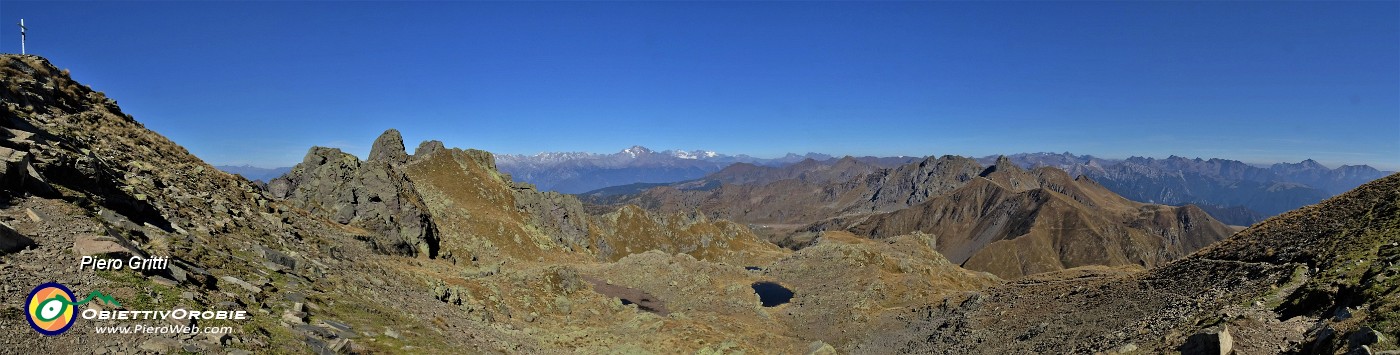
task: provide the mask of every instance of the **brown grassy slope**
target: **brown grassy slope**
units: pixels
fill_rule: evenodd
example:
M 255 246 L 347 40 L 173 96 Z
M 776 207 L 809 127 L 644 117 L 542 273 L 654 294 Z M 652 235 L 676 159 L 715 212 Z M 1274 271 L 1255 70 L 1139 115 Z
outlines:
M 555 260 L 559 258 L 577 260 L 581 256 L 559 251 L 565 246 L 555 244 L 552 239 L 530 226 L 528 214 L 516 208 L 515 198 L 507 181 L 491 167 L 458 149 L 446 149 L 432 152 L 425 156 L 417 157 L 405 167 L 406 172 L 426 204 L 440 235 L 440 256 L 461 262 L 494 263 L 504 258 L 533 261 L 540 259 Z
M 1272 218 L 1202 251 L 1140 274 L 1068 278 L 1036 277 L 989 289 L 956 304 L 911 309 L 912 318 L 888 319 L 898 331 L 873 337 L 863 344 L 868 349 L 920 353 L 1089 353 L 1112 350 L 1131 344 L 1146 353 L 1174 352 L 1190 335 L 1210 326 L 1228 325 L 1238 334 L 1275 334 L 1280 338 L 1302 339 L 1297 343 L 1236 342 L 1242 352 L 1331 352 L 1348 350 L 1345 339 L 1362 326 L 1370 326 L 1395 339 L 1400 266 L 1400 173 L 1369 183 L 1343 195 Z M 1350 318 L 1332 317 L 1341 307 L 1351 307 Z M 1394 342 L 1375 343 L 1371 349 L 1395 349 Z M 1307 327 L 1290 327 L 1279 321 L 1291 319 L 1289 324 L 1304 323 Z
M 721 218 L 756 224 L 782 224 L 823 219 L 829 216 L 846 214 L 869 195 L 867 187 L 862 184 L 848 183 L 833 185 L 803 181 L 796 179 L 785 179 L 761 185 L 733 185 L 725 184 L 711 190 L 684 190 L 670 186 L 657 187 L 646 191 L 636 198 L 629 201 L 649 210 L 670 213 L 675 213 L 690 210 L 699 210 L 714 218 Z
M 778 247 L 760 240 L 745 227 L 724 220 L 710 221 L 701 216 L 676 213 L 665 215 L 654 214 L 634 207 L 626 207 L 604 216 L 586 217 L 586 223 L 583 238 L 576 240 L 558 238 L 547 231 L 560 230 L 551 224 L 559 221 L 538 219 L 525 211 L 517 199 L 527 197 L 520 194 L 547 194 L 529 189 L 516 189 L 488 163 L 457 149 L 445 149 L 414 157 L 406 169 L 415 186 L 424 197 L 440 231 L 443 254 L 468 260 L 510 258 L 523 261 L 550 260 L 616 260 L 630 254 L 659 249 L 670 253 L 686 253 L 705 260 L 730 260 L 734 262 L 765 263 L 784 254 Z M 571 196 L 556 196 L 560 199 L 573 200 Z
M 616 261 L 627 255 L 652 250 L 659 250 L 669 254 L 684 253 L 702 260 L 721 261 L 744 265 L 763 265 L 785 255 L 785 251 L 775 245 L 761 240 L 745 227 L 725 220 L 710 221 L 698 213 L 662 215 L 650 213 L 635 206 L 628 205 L 608 214 L 594 218 L 590 230 L 590 235 L 600 241 L 600 258 Z

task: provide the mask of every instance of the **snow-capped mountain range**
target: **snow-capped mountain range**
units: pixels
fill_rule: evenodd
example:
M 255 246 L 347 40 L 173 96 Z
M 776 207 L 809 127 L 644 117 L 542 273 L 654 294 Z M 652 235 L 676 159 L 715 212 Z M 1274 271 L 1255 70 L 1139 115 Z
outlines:
M 801 155 L 790 153 L 782 157 L 767 159 L 744 155 L 729 155 L 707 150 L 682 150 L 678 149 L 657 151 L 641 146 L 633 146 L 615 153 L 607 154 L 579 152 L 548 152 L 531 155 L 515 154 L 495 154 L 498 168 L 517 180 L 535 184 L 538 188 L 566 193 L 579 193 L 599 188 L 636 183 L 665 183 L 698 178 L 714 172 L 734 163 L 748 163 L 757 165 L 774 166 L 795 163 L 809 158 L 819 160 L 832 159 L 829 155 L 813 153 Z

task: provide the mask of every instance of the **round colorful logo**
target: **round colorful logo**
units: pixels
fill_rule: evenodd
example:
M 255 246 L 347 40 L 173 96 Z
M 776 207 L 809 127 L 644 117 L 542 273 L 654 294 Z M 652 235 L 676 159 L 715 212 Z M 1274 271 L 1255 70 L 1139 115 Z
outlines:
M 47 336 L 59 335 L 69 330 L 75 321 L 76 308 L 74 304 L 75 298 L 71 291 L 63 285 L 55 282 L 50 282 L 39 285 L 32 290 L 26 303 L 26 317 L 30 325 L 38 332 Z

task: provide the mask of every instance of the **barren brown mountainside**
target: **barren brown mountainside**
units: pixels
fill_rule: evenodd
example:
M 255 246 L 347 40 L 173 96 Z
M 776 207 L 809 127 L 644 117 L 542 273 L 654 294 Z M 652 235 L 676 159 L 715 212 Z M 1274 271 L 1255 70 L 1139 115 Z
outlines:
M 954 156 L 933 157 L 887 170 L 849 157 L 827 164 L 810 160 L 782 168 L 764 167 L 737 164 L 704 179 L 684 182 L 648 189 L 636 195 L 615 196 L 589 202 L 611 204 L 635 204 L 649 210 L 672 212 L 698 209 L 709 216 L 757 225 L 769 225 L 772 232 L 785 233 L 791 228 L 837 216 L 854 215 L 895 210 L 913 205 L 964 184 L 983 169 L 973 160 Z
M 837 219 L 811 229 L 848 229 L 856 234 L 875 238 L 921 232 L 936 236 L 939 251 L 952 261 L 970 269 L 990 272 L 1006 278 L 1089 265 L 1152 267 L 1180 257 L 1229 236 L 1234 231 L 1193 205 L 1177 207 L 1138 203 L 1122 198 L 1085 177 L 1073 179 L 1060 170 L 1048 167 L 1025 171 L 1003 159 L 967 184 L 949 193 L 897 211 L 855 218 L 848 225 Z
M 938 250 L 955 263 L 974 270 L 986 271 L 1008 278 L 1087 265 L 1135 265 L 1148 268 L 1169 261 L 1229 236 L 1233 231 L 1193 205 L 1175 207 L 1131 202 L 1087 178 L 1071 178 L 1061 170 L 1047 167 L 1026 171 L 1004 158 L 985 168 L 968 158 L 942 156 L 886 170 L 848 158 L 828 166 L 809 161 L 782 168 L 736 165 L 704 179 L 653 188 L 632 197 L 614 199 L 661 211 L 697 209 L 715 218 L 727 218 L 750 224 L 787 247 L 801 248 L 820 230 L 848 230 L 858 235 L 876 238 L 922 232 L 936 236 Z
M 911 309 L 908 317 L 890 317 L 888 327 L 901 330 L 874 336 L 867 345 L 878 352 L 945 353 L 1163 353 L 1200 351 L 1199 345 L 1222 342 L 1240 354 L 1277 353 L 1368 354 L 1397 350 L 1395 339 L 1400 333 L 1400 244 L 1400 174 L 1394 174 L 1325 201 L 1269 219 L 1187 257 L 1144 272 L 1081 269 L 1026 278 L 936 306 Z

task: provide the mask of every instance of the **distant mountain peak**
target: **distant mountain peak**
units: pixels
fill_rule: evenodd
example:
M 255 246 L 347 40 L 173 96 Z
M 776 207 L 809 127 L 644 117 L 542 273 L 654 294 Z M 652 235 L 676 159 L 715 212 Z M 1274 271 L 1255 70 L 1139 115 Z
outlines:
M 1297 163 L 1278 163 L 1271 166 L 1274 170 L 1303 171 L 1326 171 L 1331 169 L 1312 159 L 1306 159 Z
M 635 145 L 622 151 L 622 153 L 627 154 L 634 158 L 637 157 L 654 153 L 651 149 L 639 145 Z

